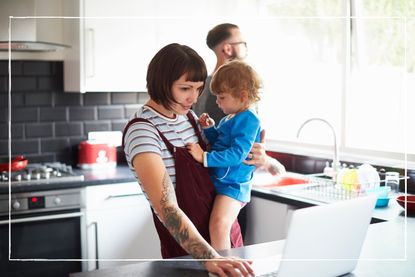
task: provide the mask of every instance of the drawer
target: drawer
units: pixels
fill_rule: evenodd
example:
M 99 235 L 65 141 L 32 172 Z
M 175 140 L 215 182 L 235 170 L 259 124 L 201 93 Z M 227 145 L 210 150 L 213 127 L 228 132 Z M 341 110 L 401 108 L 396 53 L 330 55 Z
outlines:
M 86 209 L 90 210 L 115 209 L 128 207 L 131 206 L 140 206 L 143 201 L 147 201 L 138 183 L 136 182 L 130 182 L 128 183 L 113 184 L 105 185 L 93 186 L 87 187 L 85 193 L 86 205 Z

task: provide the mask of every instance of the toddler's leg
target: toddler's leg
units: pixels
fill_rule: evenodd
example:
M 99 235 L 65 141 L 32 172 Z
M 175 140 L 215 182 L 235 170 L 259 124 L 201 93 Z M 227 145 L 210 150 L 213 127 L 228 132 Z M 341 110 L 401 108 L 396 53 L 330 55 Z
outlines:
M 213 207 L 210 218 L 209 227 L 210 236 L 211 242 L 212 247 L 217 250 L 229 249 L 231 248 L 230 235 L 231 226 L 237 217 L 241 208 L 241 202 L 239 201 L 224 195 L 216 195 Z

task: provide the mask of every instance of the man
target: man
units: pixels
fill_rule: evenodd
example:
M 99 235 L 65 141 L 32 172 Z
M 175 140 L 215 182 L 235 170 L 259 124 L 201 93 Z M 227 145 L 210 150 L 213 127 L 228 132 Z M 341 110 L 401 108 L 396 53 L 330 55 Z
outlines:
M 216 65 L 213 71 L 214 72 L 222 65 L 231 60 L 236 59 L 243 60 L 247 54 L 247 45 L 242 36 L 238 26 L 230 23 L 225 23 L 216 26 L 211 30 L 209 32 L 206 39 L 207 46 L 215 53 L 217 60 Z M 205 112 L 218 123 L 225 114 L 221 111 L 216 103 L 216 97 L 211 93 L 210 88 L 212 74 L 207 77 L 205 82 L 205 86 L 202 94 L 199 98 L 197 102 L 193 107 L 193 109 L 198 116 Z
M 216 26 L 207 33 L 206 44 L 214 53 L 217 59 L 216 65 L 213 71 L 214 72 L 222 65 L 232 60 L 236 59 L 243 60 L 247 55 L 247 43 L 243 38 L 239 28 L 237 25 L 229 23 L 224 23 Z M 261 143 L 255 143 L 253 146 L 249 155 L 250 160 L 245 161 L 246 164 L 254 165 L 265 170 L 274 175 L 286 172 L 285 171 L 285 167 L 275 159 L 272 158 L 266 155 L 264 144 L 265 136 L 265 132 L 264 129 L 261 133 Z M 202 95 L 198 98 L 197 102 L 193 107 L 193 109 L 198 116 L 205 112 L 218 123 L 225 115 L 216 103 L 216 97 L 209 91 L 212 74 L 207 77 Z

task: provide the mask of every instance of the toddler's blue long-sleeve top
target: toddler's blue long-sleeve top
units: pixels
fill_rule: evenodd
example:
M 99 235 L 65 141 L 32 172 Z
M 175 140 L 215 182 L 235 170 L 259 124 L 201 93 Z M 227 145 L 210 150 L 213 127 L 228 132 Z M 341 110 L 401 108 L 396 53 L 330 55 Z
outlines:
M 226 195 L 242 202 L 250 202 L 251 180 L 256 166 L 247 165 L 242 162 L 246 159 L 254 143 L 260 141 L 260 120 L 253 110 L 248 109 L 235 115 L 231 118 L 226 117 L 222 118 L 217 127 L 212 127 L 203 130 L 206 137 L 211 145 L 211 151 L 206 153 L 204 162 L 205 166 L 209 167 L 213 182 L 218 193 Z

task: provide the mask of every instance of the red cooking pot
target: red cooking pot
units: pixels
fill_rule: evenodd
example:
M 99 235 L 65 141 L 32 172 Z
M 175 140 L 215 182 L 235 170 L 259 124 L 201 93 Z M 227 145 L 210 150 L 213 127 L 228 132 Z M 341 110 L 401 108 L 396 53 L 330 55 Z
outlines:
M 11 164 L 11 170 L 12 172 L 15 171 L 23 170 L 27 166 L 28 160 L 26 159 L 22 156 L 15 156 L 17 157 L 12 157 Z M 0 172 L 8 172 L 9 170 L 9 159 L 7 158 L 0 158 Z

